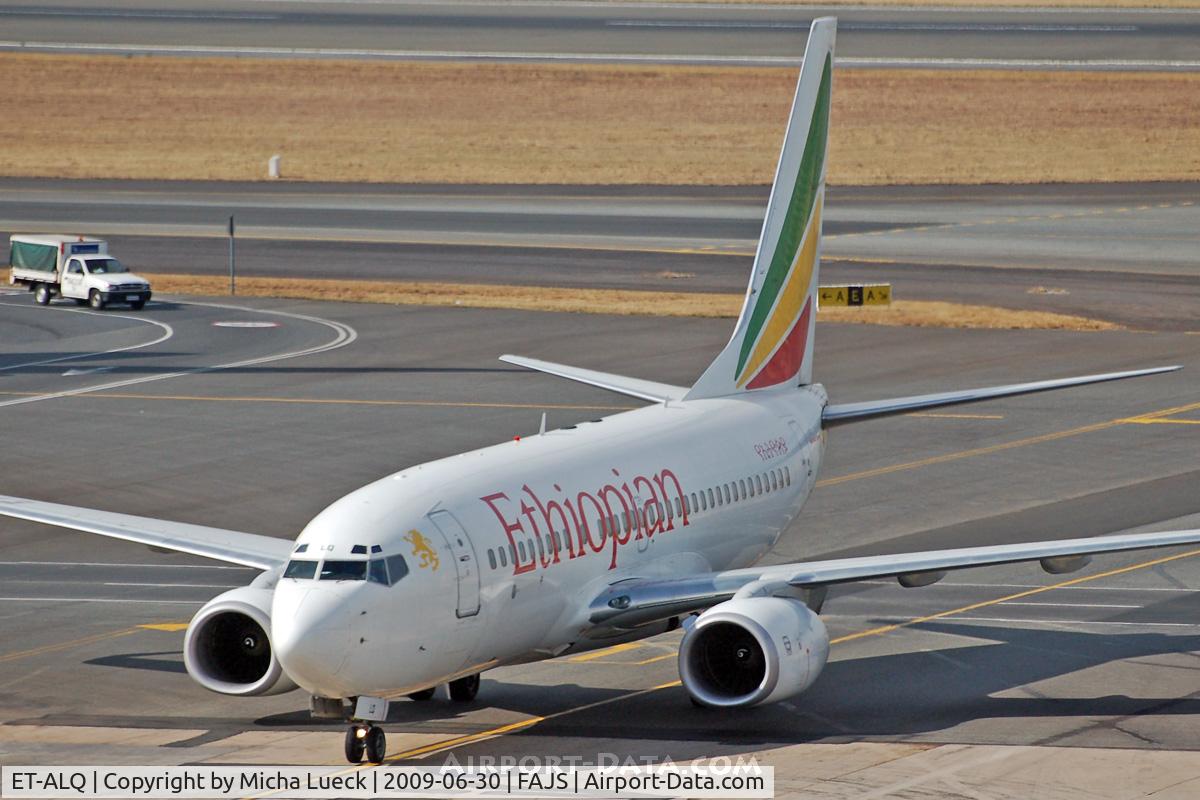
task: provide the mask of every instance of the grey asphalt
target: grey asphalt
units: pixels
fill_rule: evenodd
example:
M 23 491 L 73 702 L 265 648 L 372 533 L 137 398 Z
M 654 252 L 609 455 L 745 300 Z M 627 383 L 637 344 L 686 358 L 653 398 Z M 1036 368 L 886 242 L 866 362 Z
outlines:
M 0 340 L 23 346 L 0 357 L 0 400 L 36 397 L 37 402 L 1 407 L 4 460 L 0 492 L 290 537 L 331 500 L 374 478 L 411 464 L 535 431 L 543 409 L 554 427 L 625 408 L 627 399 L 499 364 L 496 354 L 513 352 L 678 383 L 692 381 L 728 336 L 728 320 L 658 319 L 277 301 L 239 301 L 236 309 L 164 301 L 136 315 L 35 307 L 27 296 L 0 296 Z M 620 699 L 675 679 L 672 636 L 588 661 L 556 661 L 488 672 L 477 704 L 396 704 L 388 728 L 394 754 L 407 739 L 469 735 L 538 715 L 559 714 L 519 734 L 465 744 L 453 751 L 460 760 L 488 755 L 696 757 L 819 742 L 885 742 L 1139 748 L 1147 753 L 1199 749 L 1192 663 L 1197 646 L 1194 598 L 1200 563 L 1186 558 L 834 645 L 834 661 L 812 691 L 781 705 L 732 716 L 698 712 L 676 687 Z M 1200 353 L 1194 334 L 900 329 L 824 324 L 818 329 L 817 371 L 837 402 L 1166 363 L 1187 367 L 1170 375 L 969 406 L 958 416 L 911 416 L 833 431 L 823 481 L 775 560 L 1116 532 L 1153 523 L 1177 528 L 1200 525 L 1195 426 Z M 0 759 L 7 763 L 339 762 L 341 730 L 308 720 L 302 695 L 236 700 L 201 691 L 181 670 L 181 632 L 136 627 L 186 621 L 205 599 L 250 578 L 249 572 L 123 543 L 6 520 L 0 529 Z M 837 590 L 825 610 L 835 637 L 959 608 L 1061 581 L 1028 566 L 960 573 L 923 591 L 876 582 Z M 333 321 L 356 335 L 333 351 L 279 361 L 264 359 L 336 341 Z M 95 351 L 144 344 L 159 335 L 147 321 L 169 326 L 174 336 L 157 344 L 105 356 Z M 1088 575 L 1150 559 L 1150 555 L 1099 558 Z M 1173 408 L 1158 424 L 1118 421 Z M 215 322 L 274 322 L 271 328 L 217 328 Z M 204 372 L 197 368 L 255 360 L 261 362 Z M 776 755 L 781 769 L 804 761 Z
M 797 63 L 810 19 L 827 13 L 839 16 L 839 63 L 849 66 L 947 66 L 943 60 L 959 62 L 956 66 L 982 66 L 1194 69 L 1200 66 L 1200 18 L 1193 10 L 995 9 L 805 7 L 590 3 L 255 2 L 251 0 L 199 3 L 194 0 L 60 0 L 52 4 L 6 3 L 0 6 L 5 49 L 33 49 L 45 51 L 314 56 L 373 58 L 472 58 L 492 60 L 760 64 Z
M 220 275 L 228 272 L 227 217 L 236 217 L 238 273 L 247 276 L 447 281 L 682 291 L 742 292 L 766 202 L 767 187 L 679 187 L 347 185 L 330 184 L 77 181 L 2 179 L 0 183 L 0 231 L 86 233 L 108 237 L 115 253 L 136 270 Z M 1152 330 L 1192 330 L 1200 294 L 1200 187 L 1195 182 L 1013 186 L 830 187 L 825 226 L 823 281 L 836 282 L 892 282 L 898 297 L 957 301 L 1030 309 L 1054 309 Z

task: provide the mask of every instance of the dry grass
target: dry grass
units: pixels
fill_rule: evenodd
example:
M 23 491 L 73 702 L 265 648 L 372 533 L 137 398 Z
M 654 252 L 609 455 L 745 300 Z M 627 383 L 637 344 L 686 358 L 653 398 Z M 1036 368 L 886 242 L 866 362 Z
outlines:
M 270 154 L 281 153 L 284 177 L 301 180 L 499 183 L 765 184 L 770 182 L 795 79 L 794 69 L 404 63 L 0 54 L 0 155 L 0 175 L 33 176 L 260 180 Z M 1200 179 L 1200 74 L 841 70 L 835 79 L 830 181 L 838 184 L 1081 181 Z M 72 124 L 60 115 L 35 113 L 37 108 L 87 108 L 87 124 Z
M 599 314 L 680 317 L 736 318 L 743 300 L 740 294 L 639 291 L 475 284 L 252 278 L 238 279 L 238 294 L 244 296 L 293 298 L 406 305 L 449 306 Z M 851 308 L 828 308 L 820 311 L 820 321 L 905 326 L 963 328 L 1048 329 L 1087 331 L 1120 329 L 1116 324 L 1067 315 L 930 301 L 896 301 L 889 307 Z M 222 277 L 169 274 L 150 274 L 155 294 L 225 295 L 228 290 L 228 280 Z

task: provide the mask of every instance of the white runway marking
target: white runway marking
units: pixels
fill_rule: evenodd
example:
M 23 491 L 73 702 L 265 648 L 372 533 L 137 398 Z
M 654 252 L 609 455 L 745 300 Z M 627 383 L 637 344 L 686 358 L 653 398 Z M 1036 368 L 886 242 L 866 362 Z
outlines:
M 53 566 L 74 567 L 78 566 L 89 567 L 146 568 L 158 570 L 163 569 L 195 569 L 218 570 L 259 571 L 250 567 L 219 565 L 197 565 L 142 563 L 84 562 L 36 561 L 0 561 L 0 567 L 9 566 Z
M 126 603 L 149 604 L 173 604 L 202 605 L 209 601 L 201 600 L 139 599 L 117 598 L 71 597 L 32 597 L 0 596 L 0 601 L 11 602 L 81 602 L 104 603 L 115 603 L 122 604 Z
M 1137 32 L 1140 28 L 1134 25 L 1003 23 L 909 23 L 895 22 L 873 23 L 841 22 L 838 28 L 842 30 L 884 31 L 978 32 L 1045 32 L 1049 33 L 1072 32 L 1102 33 L 1107 32 Z M 808 22 L 800 22 L 697 20 L 609 20 L 606 25 L 615 27 L 701 29 L 775 29 L 807 31 L 810 26 Z
M 1136 604 L 1101 604 L 1079 603 L 1060 603 L 1007 601 L 998 604 L 1004 606 L 1024 606 L 1045 607 L 1068 608 L 1117 608 L 1121 609 L 1134 608 L 1143 608 L 1144 606 Z
M 54 311 L 99 316 L 107 318 L 132 320 L 139 323 L 153 325 L 162 329 L 164 333 L 154 340 L 139 344 L 76 355 L 67 356 L 22 363 L 0 367 L 0 372 L 67 361 L 74 361 L 121 352 L 126 352 L 152 346 L 170 339 L 174 334 L 173 328 L 168 324 L 144 317 L 125 314 L 102 313 L 88 310 L 53 306 L 35 307 L 12 303 L 2 303 L 4 305 L 24 310 L 31 310 L 40 313 L 47 311 Z
M 280 19 L 279 15 L 236 13 L 185 12 L 159 11 L 141 11 L 66 9 L 0 9 L 0 16 L 20 17 L 33 16 L 100 18 L 169 19 L 178 19 L 236 21 L 246 20 L 257 21 L 271 21 Z
M 115 368 L 111 367 L 95 367 L 97 368 L 77 369 L 70 369 L 61 374 L 63 377 L 110 372 Z
M 1024 625 L 1034 624 L 1043 625 L 1085 625 L 1187 628 L 1200 628 L 1200 623 L 1135 622 L 1131 621 L 1077 620 L 1065 620 L 1057 619 L 1053 620 L 1030 618 L 974 617 L 953 615 L 940 618 L 940 621 L 983 622 L 993 622 L 1014 623 Z
M 203 588 L 207 589 L 238 588 L 239 584 L 205 584 L 183 583 L 116 582 L 105 582 L 101 585 L 116 587 L 143 587 L 166 588 Z
M 350 326 L 342 323 L 317 317 L 286 312 L 215 303 L 180 303 L 184 305 L 193 305 L 241 312 L 273 315 L 315 323 L 333 329 L 337 335 L 327 343 L 291 352 L 208 366 L 198 367 L 157 375 L 147 376 L 57 392 L 0 401 L 0 407 L 11 406 L 120 388 L 184 376 L 269 363 L 305 356 L 318 354 L 341 348 L 354 342 L 358 336 L 357 331 Z

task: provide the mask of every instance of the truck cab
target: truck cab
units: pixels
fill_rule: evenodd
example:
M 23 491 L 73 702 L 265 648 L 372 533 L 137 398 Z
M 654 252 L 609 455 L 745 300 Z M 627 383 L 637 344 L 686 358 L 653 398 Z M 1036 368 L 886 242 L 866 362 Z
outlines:
M 150 284 L 146 280 L 132 273 L 116 259 L 107 255 L 77 255 L 68 259 L 61 277 L 59 292 L 63 297 L 87 302 L 93 309 L 101 309 L 111 303 L 128 303 L 133 310 L 140 310 L 151 296 Z
M 151 288 L 147 280 L 130 272 L 120 261 L 108 254 L 106 242 L 92 237 L 52 235 L 15 235 L 10 238 L 10 284 L 26 286 L 34 295 L 37 303 L 46 305 L 57 295 L 100 310 L 110 303 L 128 304 L 133 310 L 140 310 L 151 297 Z

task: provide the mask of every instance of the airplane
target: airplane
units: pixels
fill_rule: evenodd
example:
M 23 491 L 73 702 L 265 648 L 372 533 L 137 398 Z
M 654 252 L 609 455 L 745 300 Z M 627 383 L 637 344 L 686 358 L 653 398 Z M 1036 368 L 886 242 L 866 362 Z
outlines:
M 261 569 L 250 585 L 221 594 L 199 609 L 185 633 L 184 660 L 189 675 L 206 689 L 236 697 L 306 691 L 313 716 L 346 721 L 345 756 L 352 763 L 384 761 L 389 702 L 407 697 L 426 701 L 445 683 L 454 702 L 475 699 L 483 670 L 574 654 L 684 628 L 677 661 L 682 685 L 695 704 L 733 710 L 798 696 L 818 679 L 829 654 L 829 638 L 819 612 L 831 585 L 890 577 L 911 588 L 934 583 L 953 569 L 1035 561 L 1052 575 L 1081 569 L 1094 554 L 1199 543 L 1200 530 L 1119 535 L 755 566 L 792 527 L 816 483 L 830 428 L 912 411 L 1179 370 L 1169 366 L 863 402 L 831 403 L 823 386 L 813 381 L 813 353 L 836 19 L 813 21 L 743 307 L 730 340 L 692 386 L 684 387 L 514 356 L 502 361 L 647 401 L 645 407 L 547 432 L 510 441 L 403 469 L 342 497 L 316 516 L 293 542 L 262 535 L 0 496 L 0 514 Z

